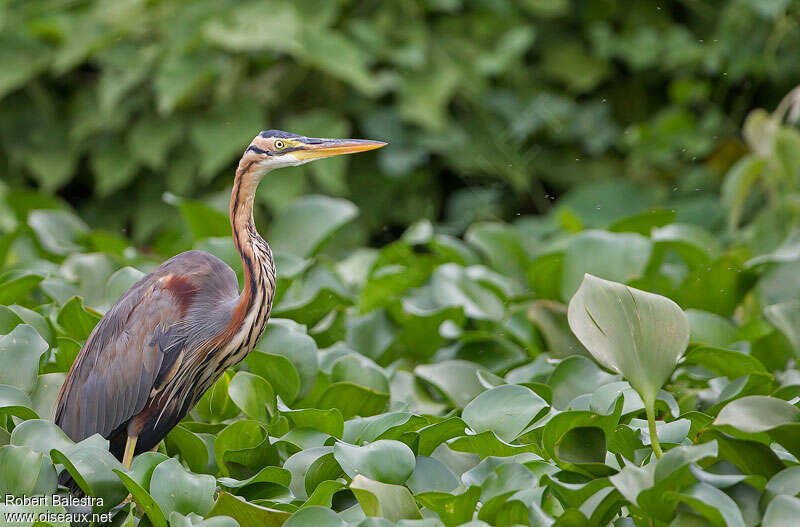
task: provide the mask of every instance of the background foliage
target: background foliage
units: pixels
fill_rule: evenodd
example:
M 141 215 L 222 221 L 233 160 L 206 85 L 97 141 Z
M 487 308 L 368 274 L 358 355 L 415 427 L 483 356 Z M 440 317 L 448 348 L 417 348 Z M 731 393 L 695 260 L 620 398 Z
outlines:
M 110 508 L 132 493 L 142 511 L 126 504 L 114 510 L 119 524 L 188 525 L 471 525 L 790 525 L 800 510 L 798 461 L 800 280 L 798 91 L 789 93 L 800 80 L 800 4 L 786 0 L 648 2 L 600 0 L 325 2 L 143 1 L 8 1 L 0 6 L 0 494 L 51 494 L 58 470 L 66 470 Z M 239 270 L 226 213 L 234 163 L 255 132 L 276 127 L 310 135 L 367 137 L 391 142 L 385 150 L 270 173 L 259 189 L 259 225 L 275 251 L 279 270 L 278 298 L 266 336 L 244 363 L 228 372 L 156 452 L 139 456 L 132 472 L 124 472 L 97 436 L 75 445 L 46 420 L 64 375 L 98 318 L 128 286 L 167 257 L 191 247 L 209 251 Z M 643 403 L 624 378 L 597 367 L 567 326 L 566 307 L 586 272 L 674 299 L 689 318 L 691 345 L 655 402 L 663 459 L 653 458 Z

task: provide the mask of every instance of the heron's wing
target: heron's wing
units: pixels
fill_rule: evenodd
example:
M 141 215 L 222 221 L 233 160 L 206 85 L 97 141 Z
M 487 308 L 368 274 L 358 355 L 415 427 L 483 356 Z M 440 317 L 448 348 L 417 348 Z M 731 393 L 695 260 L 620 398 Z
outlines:
M 124 293 L 93 330 L 75 361 L 59 394 L 55 409 L 55 421 L 72 440 L 79 441 L 96 433 L 106 437 L 141 411 L 145 406 L 154 388 L 158 387 L 180 367 L 179 363 L 186 347 L 198 344 L 191 331 L 198 323 L 188 320 L 190 307 L 200 297 L 204 304 L 228 300 L 237 294 L 237 284 L 234 272 L 219 260 L 205 253 L 191 251 L 177 256 L 144 277 Z

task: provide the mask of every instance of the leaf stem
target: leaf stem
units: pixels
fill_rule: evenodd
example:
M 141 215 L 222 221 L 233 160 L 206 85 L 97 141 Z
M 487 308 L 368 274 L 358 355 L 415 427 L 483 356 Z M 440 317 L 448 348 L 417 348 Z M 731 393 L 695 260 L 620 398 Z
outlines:
M 661 458 L 663 454 L 657 435 L 655 419 L 654 402 L 645 402 L 645 409 L 649 427 L 649 432 L 651 441 L 651 445 L 656 458 Z

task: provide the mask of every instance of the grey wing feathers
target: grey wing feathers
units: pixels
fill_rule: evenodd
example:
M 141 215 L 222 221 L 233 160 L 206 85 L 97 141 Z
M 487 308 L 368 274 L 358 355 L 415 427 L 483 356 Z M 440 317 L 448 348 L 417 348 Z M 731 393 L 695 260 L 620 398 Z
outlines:
M 123 294 L 93 330 L 75 361 L 56 402 L 55 421 L 72 440 L 79 441 L 96 433 L 106 437 L 144 409 L 153 389 L 164 376 L 164 370 L 170 370 L 186 347 L 198 344 L 191 337 L 189 328 L 203 324 L 186 319 L 195 316 L 191 305 L 198 300 L 208 309 L 209 305 L 225 305 L 238 296 L 238 286 L 234 272 L 219 259 L 199 251 L 189 251 L 172 258 L 144 277 Z

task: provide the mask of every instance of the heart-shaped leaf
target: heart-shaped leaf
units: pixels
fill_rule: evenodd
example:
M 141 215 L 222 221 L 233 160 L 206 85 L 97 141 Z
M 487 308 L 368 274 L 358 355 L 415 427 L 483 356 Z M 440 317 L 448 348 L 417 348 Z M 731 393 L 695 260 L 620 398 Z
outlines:
M 686 316 L 677 304 L 665 297 L 642 291 L 586 274 L 577 292 L 570 302 L 568 310 L 569 326 L 596 360 L 606 367 L 623 375 L 642 397 L 646 406 L 653 405 L 658 391 L 669 378 L 689 341 L 689 324 Z

